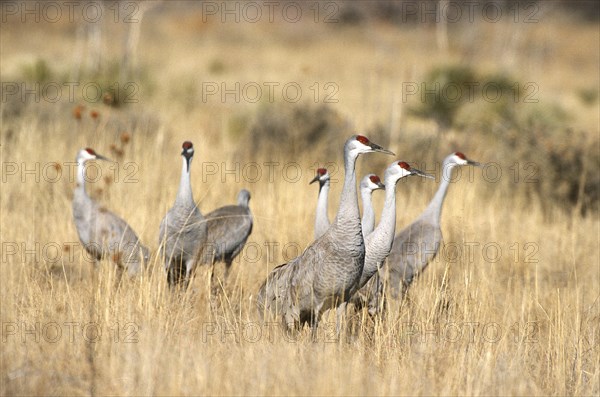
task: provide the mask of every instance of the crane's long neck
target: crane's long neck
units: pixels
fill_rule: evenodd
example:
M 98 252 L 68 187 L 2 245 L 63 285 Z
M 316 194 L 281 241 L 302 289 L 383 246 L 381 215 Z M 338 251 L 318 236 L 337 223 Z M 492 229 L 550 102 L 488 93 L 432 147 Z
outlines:
M 372 203 L 372 191 L 368 188 L 362 188 L 361 191 L 361 195 L 363 206 L 363 214 L 361 222 L 362 226 L 363 238 L 369 235 L 374 230 L 375 224 L 375 215 Z
M 344 227 L 352 225 L 350 224 L 356 222 L 360 225 L 360 216 L 358 206 L 357 192 L 356 187 L 355 166 L 357 155 L 353 155 L 347 151 L 345 151 L 345 176 L 340 203 L 335 223 Z
M 189 167 L 186 158 L 182 155 L 182 169 L 180 182 L 179 189 L 177 194 L 176 201 L 184 205 L 192 206 L 194 205 L 192 189 L 191 186 L 190 173 L 192 158 L 189 159 Z
M 398 180 L 398 179 L 391 180 L 391 178 L 386 178 L 385 187 L 385 199 L 380 222 L 374 233 L 378 231 L 378 235 L 388 238 L 390 247 L 391 248 L 395 231 L 396 217 L 396 197 L 395 186 Z
M 330 189 L 330 182 L 331 181 L 327 180 L 322 184 L 320 186 L 317 207 L 316 218 L 316 224 L 319 224 L 321 222 L 325 222 L 329 223 L 327 210 L 329 187 Z
M 437 222 L 439 225 L 443 203 L 447 193 L 450 182 L 452 178 L 452 170 L 456 164 L 444 162 L 442 168 L 442 172 L 440 185 L 436 193 L 426 209 L 424 211 L 422 216 L 427 216 L 431 217 L 433 221 Z
M 72 203 L 75 217 L 81 219 L 82 221 L 89 220 L 93 213 L 91 210 L 94 204 L 93 200 L 87 193 L 85 187 L 85 159 L 77 159 L 78 166 L 77 167 L 77 183 L 74 192 L 73 202 Z
M 365 264 L 358 288 L 362 288 L 377 271 L 379 266 L 381 265 L 390 252 L 392 247 L 395 232 L 396 214 L 395 186 L 398 179 L 393 178 L 386 176 L 385 181 L 385 199 L 380 221 L 377 227 L 366 239 L 366 255 Z
M 77 173 L 77 179 L 76 192 L 83 195 L 84 196 L 88 197 L 85 188 L 85 160 L 77 160 L 78 164 Z
M 85 185 L 86 179 L 86 169 L 85 162 L 88 160 L 82 159 L 77 160 L 78 165 L 77 172 L 77 184 L 75 190 L 75 195 L 79 197 L 80 202 L 87 202 L 92 203 L 93 201 L 91 197 L 87 194 Z

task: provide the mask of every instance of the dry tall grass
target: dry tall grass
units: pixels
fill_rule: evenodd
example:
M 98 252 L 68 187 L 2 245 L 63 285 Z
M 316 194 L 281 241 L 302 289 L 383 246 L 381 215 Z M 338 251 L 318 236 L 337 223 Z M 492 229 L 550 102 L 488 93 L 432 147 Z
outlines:
M 429 148 L 408 152 L 411 139 L 437 139 L 433 124 L 407 118 L 401 102 L 394 102 L 404 81 L 418 81 L 420 70 L 449 58 L 491 69 L 502 63 L 525 80 L 539 83 L 542 103 L 558 100 L 572 115 L 571 128 L 598 134 L 598 108 L 585 109 L 576 99 L 576 88 L 598 83 L 597 26 L 580 25 L 556 15 L 535 25 L 516 25 L 522 30 L 513 41 L 502 34 L 514 32 L 514 25 L 477 23 L 478 34 L 450 34 L 451 52 L 441 55 L 436 48 L 435 31 L 425 27 L 399 30 L 388 25 L 334 28 L 316 24 L 203 24 L 199 15 L 183 10 L 145 16 L 140 42 L 140 62 L 152 71 L 154 95 L 142 90 L 139 103 L 118 110 L 88 103 L 80 121 L 72 116 L 73 103 L 34 103 L 23 107 L 18 115 L 4 117 L 2 128 L 2 160 L 0 301 L 2 326 L 0 388 L 2 395 L 172 394 L 361 395 L 599 395 L 600 387 L 599 225 L 596 213 L 582 217 L 566 205 L 549 204 L 523 187 L 523 174 L 516 183 L 494 182 L 480 171 L 466 173 L 450 190 L 443 213 L 444 251 L 413 286 L 406 301 L 385 318 L 373 320 L 361 312 L 350 317 L 341 339 L 333 334 L 333 316 L 325 317 L 318 342 L 312 342 L 307 331 L 292 339 L 275 325 L 257 323 L 254 295 L 269 271 L 310 243 L 317 192 L 309 183 L 317 161 L 340 163 L 344 135 L 327 136 L 328 144 L 339 149 L 335 158 L 319 158 L 310 149 L 292 148 L 279 141 L 281 151 L 251 154 L 248 161 L 236 165 L 236 120 L 252 120 L 261 104 L 200 101 L 200 81 L 297 81 L 306 93 L 314 82 L 336 82 L 340 101 L 332 105 L 354 129 L 368 130 L 378 123 L 393 127 L 391 147 L 401 160 L 420 161 Z M 188 293 L 171 294 L 157 257 L 140 279 L 126 280 L 115 290 L 115 268 L 103 260 L 95 270 L 78 243 L 71 211 L 72 163 L 79 148 L 88 146 L 118 161 L 118 166 L 97 162 L 102 177 L 87 189 L 132 225 L 146 245 L 156 251 L 160 219 L 174 200 L 180 173 L 180 144 L 187 138 L 197 147 L 192 173 L 195 198 L 204 212 L 233 201 L 242 186 L 251 190 L 255 227 L 241 259 L 235 262 L 229 282 L 214 299 L 209 298 L 208 269 L 200 268 Z M 69 53 L 73 27 L 67 23 L 27 26 L 13 19 L 2 25 L 2 70 L 17 74 L 22 60 L 37 56 L 54 61 Z M 513 159 L 498 158 L 493 141 L 452 131 L 443 136 L 436 153 L 443 155 L 458 148 L 477 161 L 498 163 L 505 178 L 512 178 Z M 398 185 L 398 229 L 416 217 L 432 196 L 437 184 L 412 178 Z M 381 171 L 392 159 L 373 154 L 359 158 L 358 174 Z M 332 186 L 330 209 L 332 216 L 341 190 L 341 174 Z M 578 44 L 555 31 L 580 34 Z M 530 48 L 552 51 L 554 66 L 547 65 L 548 56 Z M 41 32 L 46 36 L 43 47 L 30 39 Z M 576 57 L 582 70 L 572 70 L 569 62 Z M 375 208 L 381 209 L 382 195 L 375 194 Z M 108 29 L 106 41 L 120 37 Z M 125 144 L 121 140 L 123 131 L 131 137 Z M 92 108 L 100 113 L 97 119 L 90 118 Z

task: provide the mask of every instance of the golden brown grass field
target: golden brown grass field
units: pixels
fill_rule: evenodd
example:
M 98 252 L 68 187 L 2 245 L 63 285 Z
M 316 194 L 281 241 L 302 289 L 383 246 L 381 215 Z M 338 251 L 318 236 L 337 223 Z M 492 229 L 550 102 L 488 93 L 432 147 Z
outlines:
M 2 246 L 0 272 L 0 393 L 4 395 L 600 395 L 599 144 L 599 22 L 595 2 L 474 2 L 472 19 L 464 2 L 373 1 L 369 2 L 98 2 L 42 3 L 2 2 L 0 77 L 2 83 L 0 232 Z M 325 313 L 316 342 L 307 328 L 292 338 L 273 323 L 259 324 L 254 297 L 269 271 L 304 249 L 312 240 L 317 187 L 308 184 L 319 165 L 335 171 L 329 203 L 330 218 L 335 215 L 343 178 L 342 147 L 346 138 L 357 131 L 437 177 L 436 182 L 411 177 L 397 186 L 397 232 L 418 215 L 432 198 L 440 178 L 439 162 L 456 149 L 487 165 L 480 169 L 463 169 L 446 197 L 442 220 L 445 245 L 435 261 L 412 285 L 407 297 L 381 318 L 351 311 L 340 338 L 333 331 L 335 316 Z M 196 149 L 192 170 L 193 194 L 203 213 L 234 201 L 239 188 L 251 190 L 254 230 L 227 283 L 211 298 L 208 267 L 199 267 L 187 293 L 170 292 L 157 250 L 159 222 L 175 199 L 181 170 L 181 142 L 191 139 Z M 143 276 L 115 283 L 115 265 L 104 259 L 95 268 L 79 242 L 71 211 L 76 152 L 89 146 L 117 163 L 93 162 L 87 191 L 127 221 L 154 254 Z M 358 159 L 357 176 L 372 172 L 381 175 L 393 157 L 370 153 Z M 474 84 L 473 99 L 452 80 L 456 76 Z M 374 205 L 379 219 L 384 193 L 374 192 Z M 426 11 L 434 9 L 442 15 L 438 22 Z M 435 101 L 436 81 L 442 94 Z

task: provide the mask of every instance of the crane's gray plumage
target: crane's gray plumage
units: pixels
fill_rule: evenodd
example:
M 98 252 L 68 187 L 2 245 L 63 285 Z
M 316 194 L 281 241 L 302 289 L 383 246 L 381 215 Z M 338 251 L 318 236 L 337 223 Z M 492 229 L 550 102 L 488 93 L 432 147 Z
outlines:
M 238 194 L 237 198 L 238 204 L 221 207 L 211 212 L 206 215 L 207 231 L 206 245 L 203 251 L 204 261 L 212 264 L 217 261 L 224 261 L 226 265 L 225 272 L 226 279 L 234 259 L 240 253 L 252 231 L 253 223 L 252 215 L 249 207 L 250 193 L 247 189 L 242 189 Z
M 141 270 L 143 263 L 149 260 L 149 250 L 142 245 L 138 237 L 131 227 L 120 217 L 101 206 L 86 193 L 85 186 L 85 164 L 88 160 L 99 159 L 111 161 L 96 153 L 89 148 L 79 150 L 76 160 L 78 166 L 77 175 L 77 183 L 74 193 L 72 205 L 74 220 L 79 237 L 86 250 L 97 260 L 103 257 L 109 257 L 121 268 L 126 268 L 129 275 L 133 276 Z
M 435 258 L 442 241 L 440 222 L 442 207 L 451 179 L 452 169 L 457 166 L 466 165 L 481 166 L 477 162 L 467 159 L 465 155 L 460 152 L 455 152 L 445 158 L 442 165 L 442 176 L 440 185 L 433 199 L 419 217 L 411 224 L 400 232 L 394 239 L 391 252 L 384 267 L 387 281 L 392 297 L 396 298 L 404 293 L 415 277 L 425 269 L 429 262 Z M 373 289 L 381 288 L 374 284 Z
M 324 311 L 338 306 L 350 298 L 351 294 L 360 280 L 364 264 L 365 248 L 358 206 L 355 172 L 356 160 L 361 153 L 376 152 L 392 153 L 371 142 L 365 136 L 355 135 L 347 140 L 344 147 L 345 178 L 338 212 L 334 221 L 326 232 L 312 243 L 301 255 L 287 263 L 276 268 L 271 272 L 259 290 L 257 298 L 258 309 L 261 316 L 268 310 L 272 314 L 281 318 L 288 329 L 306 322 L 310 323 L 314 334 L 321 316 Z
M 322 236 L 326 232 L 330 225 L 330 223 L 327 211 L 328 200 L 328 196 L 330 185 L 330 176 L 328 172 L 325 168 L 318 168 L 316 175 L 309 184 L 319 181 L 319 192 L 316 213 L 315 219 L 314 238 L 316 239 Z
M 182 170 L 179 188 L 174 205 L 169 210 L 161 222 L 159 233 L 159 243 L 165 258 L 165 268 L 169 285 L 173 286 L 184 280 L 187 286 L 192 271 L 198 259 L 199 251 L 206 241 L 207 227 L 204 217 L 194 201 L 190 179 L 190 170 L 194 152 L 193 144 L 186 140 L 182 146 Z
M 364 238 L 374 231 L 375 224 L 375 214 L 372 203 L 372 191 L 380 189 L 384 189 L 385 187 L 378 176 L 374 174 L 367 174 L 361 181 L 359 186 L 363 205 L 363 213 L 361 222 L 363 238 Z
M 365 241 L 366 245 L 366 250 L 365 263 L 360 281 L 357 287 L 360 291 L 352 297 L 352 303 L 360 307 L 366 302 L 377 297 L 376 293 L 371 298 L 370 291 L 364 287 L 370 279 L 375 275 L 390 252 L 391 250 L 395 232 L 396 216 L 396 199 L 395 188 L 399 179 L 412 175 L 416 175 L 433 179 L 434 177 L 412 167 L 405 162 L 401 162 L 395 161 L 385 171 L 384 181 L 386 194 L 380 222 L 376 229 L 366 237 Z

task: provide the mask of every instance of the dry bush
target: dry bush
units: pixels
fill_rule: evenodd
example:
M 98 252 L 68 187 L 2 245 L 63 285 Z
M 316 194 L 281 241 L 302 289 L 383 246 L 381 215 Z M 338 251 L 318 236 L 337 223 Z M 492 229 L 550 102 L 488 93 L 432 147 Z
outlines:
M 600 167 L 600 154 L 594 149 L 598 147 L 598 137 L 590 132 L 575 132 L 569 126 L 573 117 L 557 102 L 542 104 L 537 97 L 527 99 L 527 94 L 515 79 L 505 74 L 500 73 L 485 75 L 465 66 L 439 66 L 426 73 L 424 80 L 432 93 L 422 101 L 420 97 L 409 109 L 414 116 L 434 120 L 438 126 L 438 140 L 444 139 L 443 134 L 451 129 L 457 136 L 468 135 L 471 147 L 482 147 L 493 141 L 496 148 L 496 157 L 488 160 L 500 165 L 499 158 L 513 174 L 504 180 L 503 189 L 508 191 L 521 187 L 527 195 L 535 194 L 545 202 L 562 207 L 569 212 L 575 206 L 577 211 L 598 210 L 600 183 L 596 170 Z M 446 155 L 438 150 L 439 144 L 432 145 L 430 141 L 415 137 L 408 142 L 411 151 L 425 153 L 423 161 L 434 161 Z M 493 92 L 482 95 L 481 89 L 486 86 L 493 87 Z M 456 87 L 464 93 L 453 100 Z M 496 97 L 500 100 L 485 100 Z
M 283 102 L 284 103 L 265 104 L 259 108 L 253 120 L 245 132 L 245 136 L 239 146 L 241 154 L 268 154 L 276 158 L 286 156 L 292 153 L 299 154 L 308 153 L 325 158 L 337 158 L 338 150 L 327 143 L 334 139 L 343 139 L 354 132 L 349 129 L 349 122 L 331 107 L 326 105 L 306 103 L 294 104 Z M 285 141 L 285 148 L 281 145 Z

